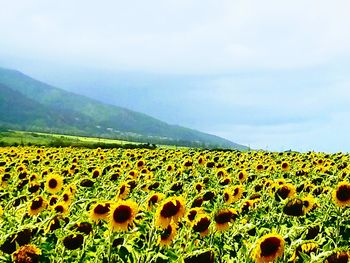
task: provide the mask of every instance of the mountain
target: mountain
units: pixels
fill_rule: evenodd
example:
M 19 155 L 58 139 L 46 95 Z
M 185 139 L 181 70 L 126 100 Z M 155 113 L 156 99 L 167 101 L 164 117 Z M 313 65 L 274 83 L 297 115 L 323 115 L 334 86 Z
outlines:
M 124 139 L 143 142 L 212 147 L 246 149 L 246 147 L 216 136 L 175 125 L 171 125 L 144 114 L 113 105 L 108 105 L 87 97 L 69 92 L 49 85 L 34 79 L 18 71 L 8 69 L 0 68 L 0 125 L 7 128 L 36 131 L 51 132 L 79 135 Z

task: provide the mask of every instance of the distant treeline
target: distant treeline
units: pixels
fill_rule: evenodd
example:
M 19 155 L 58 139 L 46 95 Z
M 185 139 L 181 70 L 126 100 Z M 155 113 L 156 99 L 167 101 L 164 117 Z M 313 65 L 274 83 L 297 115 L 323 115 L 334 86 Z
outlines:
M 15 141 L 11 141 L 13 140 L 8 141 L 3 139 L 2 140 L 0 135 L 0 147 L 13 146 L 36 146 L 59 147 L 65 147 L 88 148 L 92 149 L 96 148 L 109 149 L 113 148 L 134 149 L 144 148 L 149 149 L 155 149 L 158 147 L 154 144 L 146 143 L 141 143 L 137 144 L 133 143 L 116 143 L 94 142 L 87 142 L 78 140 L 73 140 L 61 137 L 62 138 L 53 138 L 47 139 L 48 136 L 42 136 L 31 132 L 30 136 L 37 137 L 41 137 L 46 138 L 40 141 L 29 141 L 22 138 Z M 6 132 L 5 130 L 1 132 Z

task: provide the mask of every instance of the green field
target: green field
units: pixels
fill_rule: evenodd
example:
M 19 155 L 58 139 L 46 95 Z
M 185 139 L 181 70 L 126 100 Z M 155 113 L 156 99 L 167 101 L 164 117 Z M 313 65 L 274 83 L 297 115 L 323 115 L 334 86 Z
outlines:
M 15 131 L 9 130 L 11 131 L 0 131 L 0 146 L 29 146 L 33 145 L 40 146 L 60 146 L 64 147 L 68 146 L 94 148 L 101 147 L 105 148 L 122 147 L 135 146 L 133 147 L 144 146 L 146 145 L 135 142 L 121 140 L 91 137 L 85 137 L 68 135 L 43 133 L 37 132 Z

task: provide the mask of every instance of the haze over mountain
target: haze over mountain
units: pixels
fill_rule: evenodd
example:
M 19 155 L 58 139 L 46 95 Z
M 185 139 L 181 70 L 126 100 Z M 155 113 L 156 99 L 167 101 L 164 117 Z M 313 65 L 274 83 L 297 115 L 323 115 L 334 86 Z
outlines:
M 7 127 L 28 130 L 53 132 L 82 135 L 97 136 L 126 139 L 154 143 L 161 143 L 181 145 L 234 148 L 245 149 L 245 147 L 231 142 L 222 138 L 175 125 L 171 125 L 146 115 L 117 106 L 105 104 L 81 95 L 71 93 L 36 80 L 17 71 L 0 68 L 0 125 Z

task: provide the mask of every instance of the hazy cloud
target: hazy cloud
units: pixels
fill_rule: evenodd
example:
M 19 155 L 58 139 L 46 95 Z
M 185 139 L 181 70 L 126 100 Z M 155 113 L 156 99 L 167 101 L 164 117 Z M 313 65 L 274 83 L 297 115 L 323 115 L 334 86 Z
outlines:
M 108 102 L 144 112 L 169 122 L 188 126 L 223 136 L 237 142 L 270 149 L 326 150 L 331 151 L 350 150 L 350 144 L 346 143 L 346 132 L 350 127 L 350 73 L 348 60 L 350 56 L 350 17 L 348 13 L 350 2 L 343 0 L 329 2 L 325 0 L 295 1 L 259 0 L 225 1 L 186 1 L 182 0 L 148 1 L 74 1 L 20 0 L 0 1 L 0 61 L 2 65 L 16 68 L 52 84 Z

